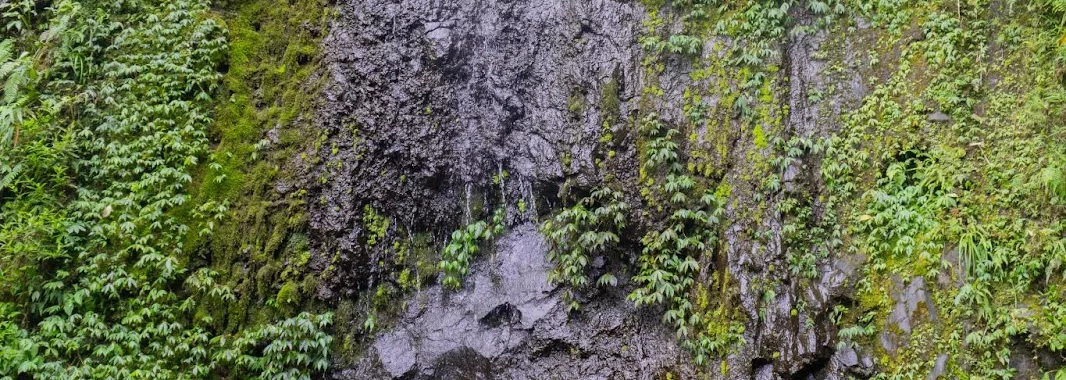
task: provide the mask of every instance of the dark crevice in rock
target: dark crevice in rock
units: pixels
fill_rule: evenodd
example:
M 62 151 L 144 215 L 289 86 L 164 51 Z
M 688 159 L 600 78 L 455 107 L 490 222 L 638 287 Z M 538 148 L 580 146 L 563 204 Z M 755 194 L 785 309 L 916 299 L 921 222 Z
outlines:
M 549 341 L 544 345 L 533 350 L 532 353 L 531 358 L 545 358 L 557 353 L 568 354 L 572 351 L 573 347 L 571 344 L 561 340 L 554 339 Z
M 472 349 L 465 347 L 461 347 L 444 353 L 437 361 L 433 367 L 432 378 L 446 380 L 460 380 L 491 379 L 495 378 L 492 364 L 490 360 L 482 356 Z
M 829 364 L 832 357 L 835 351 L 828 347 L 823 347 L 812 360 L 811 359 L 795 373 L 791 374 L 790 379 L 795 380 L 812 380 L 823 374 Z
M 765 358 L 759 357 L 753 358 L 750 363 L 751 373 L 751 380 L 771 380 L 773 377 L 773 365 L 771 361 Z
M 480 324 L 487 327 L 492 328 L 498 327 L 502 325 L 509 325 L 520 322 L 522 317 L 521 311 L 509 303 L 505 303 L 498 306 L 491 311 L 479 320 Z

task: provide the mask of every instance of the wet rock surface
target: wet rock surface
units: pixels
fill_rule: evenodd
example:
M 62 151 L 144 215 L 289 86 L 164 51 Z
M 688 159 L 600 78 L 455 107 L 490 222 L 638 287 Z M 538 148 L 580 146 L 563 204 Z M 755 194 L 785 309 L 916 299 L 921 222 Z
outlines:
M 390 228 L 428 233 L 439 245 L 452 230 L 496 207 L 509 208 L 511 231 L 497 243 L 495 256 L 483 253 L 460 292 L 447 292 L 434 285 L 407 299 L 408 308 L 391 329 L 378 335 L 353 365 L 333 371 L 336 379 L 396 378 L 653 378 L 667 371 L 686 379 L 699 371 L 660 321 L 661 309 L 636 309 L 625 300 L 627 272 L 618 288 L 589 295 L 581 314 L 567 314 L 556 288 L 546 283 L 545 245 L 531 223 L 546 210 L 560 207 L 563 194 L 587 191 L 607 174 L 621 183 L 637 183 L 636 131 L 628 119 L 638 116 L 638 97 L 645 82 L 638 39 L 645 12 L 636 1 L 491 0 L 367 0 L 343 2 L 325 46 L 328 78 L 318 119 L 323 135 L 311 189 L 311 232 L 318 267 L 337 266 L 317 296 L 328 299 L 349 297 L 383 280 L 376 265 L 391 254 L 380 245 L 368 248 L 363 216 L 367 207 L 394 218 Z M 770 213 L 758 222 L 741 216 L 758 203 L 739 190 L 739 198 L 727 207 L 723 263 L 738 290 L 738 305 L 746 319 L 743 343 L 723 359 L 703 368 L 711 378 L 783 379 L 866 377 L 874 370 L 870 353 L 861 349 L 836 349 L 836 327 L 827 317 L 832 306 L 846 299 L 862 257 L 849 256 L 821 264 L 814 280 L 796 278 L 788 273 L 779 214 Z M 781 47 L 790 114 L 784 121 L 789 134 L 823 136 L 837 129 L 823 118 L 860 99 L 866 90 L 858 76 L 830 79 L 821 76 L 826 64 L 812 58 L 826 35 L 792 35 Z M 651 106 L 668 124 L 683 121 L 683 93 L 690 84 L 691 62 L 672 58 L 655 82 L 669 100 Z M 725 177 L 742 178 L 750 167 L 751 141 L 738 144 L 739 131 L 725 131 L 734 149 L 714 163 Z M 816 180 L 817 156 L 791 166 L 784 178 L 786 191 L 817 190 L 825 186 Z M 600 137 L 610 131 L 618 157 L 602 167 L 596 163 L 606 154 Z M 815 104 L 809 94 L 832 85 L 841 90 Z M 636 187 L 625 189 L 628 202 L 642 202 Z M 772 231 L 769 239 L 753 241 L 750 231 Z M 513 205 L 522 199 L 530 210 L 521 214 Z M 592 267 L 618 267 L 597 257 Z M 843 61 L 854 65 L 851 49 Z M 715 263 L 701 262 L 707 272 Z M 703 99 L 710 108 L 717 99 Z
M 495 254 L 478 264 L 462 290 L 451 292 L 434 286 L 416 295 L 394 329 L 378 335 L 365 357 L 352 368 L 339 371 L 333 377 L 337 379 L 417 378 L 439 379 L 511 378 L 518 379 L 573 378 L 592 379 L 639 379 L 656 378 L 668 371 L 686 378 L 694 375 L 687 353 L 676 346 L 672 332 L 658 323 L 658 316 L 653 312 L 636 310 L 618 294 L 601 297 L 585 306 L 582 313 L 569 315 L 556 287 L 547 283 L 546 244 L 531 224 L 524 224 L 507 233 L 497 242 Z
M 887 318 L 885 327 L 879 336 L 879 341 L 882 349 L 889 353 L 895 353 L 904 343 L 906 339 L 911 333 L 914 327 L 921 323 L 938 323 L 939 319 L 936 307 L 928 291 L 923 277 L 914 277 L 909 279 L 905 285 L 902 279 L 897 276 L 893 278 L 891 294 L 894 304 L 891 312 Z
M 587 185 L 595 180 L 594 151 L 606 117 L 603 110 L 618 114 L 630 111 L 625 101 L 639 92 L 637 35 L 643 11 L 630 2 L 538 0 L 500 2 L 492 0 L 367 0 L 340 3 L 339 16 L 324 43 L 325 61 L 329 74 L 318 119 L 325 136 L 318 153 L 322 159 L 311 186 L 311 228 L 320 252 L 340 252 L 346 273 L 336 276 L 334 290 L 376 282 L 374 263 L 381 253 L 365 249 L 366 232 L 359 220 L 367 206 L 396 219 L 396 224 L 410 231 L 431 231 L 439 236 L 488 207 L 525 198 L 533 213 L 551 206 L 564 179 Z
M 729 372 L 720 378 L 787 379 L 824 379 L 865 378 L 874 374 L 874 361 L 869 350 L 853 347 L 837 348 L 837 327 L 827 318 L 833 306 L 848 302 L 865 256 L 840 253 L 820 264 L 813 280 L 789 273 L 786 252 L 781 231 L 785 222 L 779 212 L 771 212 L 759 223 L 740 216 L 757 202 L 741 198 L 740 207 L 727 209 L 727 218 L 734 224 L 726 230 L 729 272 L 739 287 L 740 304 L 748 318 L 744 344 L 734 354 L 727 357 Z M 828 37 L 823 33 L 792 35 L 784 47 L 787 72 L 789 115 L 786 127 L 791 134 L 801 136 L 825 136 L 839 128 L 827 115 L 837 114 L 860 101 L 866 90 L 861 79 L 856 74 L 833 78 L 824 77 L 825 62 L 812 58 Z M 805 198 L 825 187 L 816 173 L 820 165 L 819 156 L 800 157 L 782 175 L 784 192 Z M 810 93 L 825 91 L 831 85 L 841 90 L 818 102 L 811 100 Z M 726 176 L 743 176 L 744 153 L 733 154 L 737 167 Z M 751 239 L 744 234 L 753 231 L 772 231 L 768 239 Z M 849 50 L 840 59 L 851 66 L 858 60 Z M 801 12 L 795 15 L 802 23 L 811 21 Z M 811 207 L 818 212 L 825 212 L 817 200 Z M 803 247 L 798 250 L 816 250 L 820 247 Z

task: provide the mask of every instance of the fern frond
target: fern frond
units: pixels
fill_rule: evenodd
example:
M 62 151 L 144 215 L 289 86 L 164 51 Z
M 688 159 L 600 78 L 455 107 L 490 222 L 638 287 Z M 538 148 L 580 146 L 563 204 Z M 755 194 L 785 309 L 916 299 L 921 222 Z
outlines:
M 7 78 L 4 85 L 4 94 L 3 101 L 7 104 L 13 103 L 18 97 L 19 88 L 26 82 L 26 73 L 24 69 L 19 69 L 12 72 Z
M 1038 174 L 1039 182 L 1050 197 L 1066 198 L 1066 172 L 1065 168 L 1061 165 L 1052 164 L 1042 169 Z
M 13 47 L 13 40 L 4 40 L 0 42 L 0 63 L 6 63 L 10 61 L 12 57 Z
M 0 189 L 5 188 L 11 184 L 15 177 L 19 175 L 22 170 L 22 164 L 16 164 L 15 166 L 9 169 L 2 179 L 0 177 Z
M 11 72 L 15 70 L 18 66 L 17 62 L 13 61 L 8 62 L 4 62 L 3 64 L 0 64 L 0 78 L 5 78 L 9 76 Z

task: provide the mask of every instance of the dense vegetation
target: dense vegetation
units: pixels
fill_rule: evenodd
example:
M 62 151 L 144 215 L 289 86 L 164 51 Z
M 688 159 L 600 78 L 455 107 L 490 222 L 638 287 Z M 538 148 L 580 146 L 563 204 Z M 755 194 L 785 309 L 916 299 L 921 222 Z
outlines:
M 30 376 L 42 378 L 150 378 L 273 377 L 306 378 L 327 366 L 332 337 L 325 333 L 332 316 L 304 313 L 266 323 L 227 330 L 204 306 L 233 302 L 236 297 L 232 289 L 218 281 L 218 273 L 193 256 L 193 242 L 210 236 L 228 215 L 228 200 L 215 198 L 190 204 L 191 188 L 197 181 L 224 182 L 221 174 L 208 174 L 194 181 L 204 167 L 218 169 L 225 164 L 212 152 L 207 133 L 213 121 L 212 109 L 228 51 L 227 30 L 204 1 L 61 1 L 44 4 L 28 0 L 3 3 L 4 40 L 0 45 L 4 91 L 0 129 L 0 323 L 0 377 Z
M 944 284 L 931 296 L 944 328 L 918 330 L 909 338 L 915 343 L 897 357 L 883 357 L 886 378 L 927 371 L 933 365 L 927 356 L 933 349 L 952 353 L 951 370 L 977 377 L 1010 377 L 1014 370 L 1007 365 L 1015 341 L 1020 340 L 1038 348 L 1062 354 L 1066 314 L 1060 303 L 1064 295 L 1063 248 L 1061 193 L 1057 190 L 1063 173 L 1061 161 L 1064 137 L 1064 37 L 1062 3 L 994 4 L 978 2 L 953 8 L 933 3 L 893 12 L 873 13 L 870 19 L 879 23 L 917 17 L 911 28 L 926 37 L 900 50 L 898 69 L 866 97 L 862 107 L 844 116 L 842 132 L 828 139 L 830 149 L 822 166 L 832 196 L 852 201 L 842 211 L 849 224 L 850 248 L 870 256 L 860 288 L 858 308 L 850 311 L 855 318 L 872 315 L 875 322 L 884 319 L 888 304 L 883 295 L 894 276 L 926 278 Z M 1002 12 L 1015 17 L 992 17 L 991 12 Z

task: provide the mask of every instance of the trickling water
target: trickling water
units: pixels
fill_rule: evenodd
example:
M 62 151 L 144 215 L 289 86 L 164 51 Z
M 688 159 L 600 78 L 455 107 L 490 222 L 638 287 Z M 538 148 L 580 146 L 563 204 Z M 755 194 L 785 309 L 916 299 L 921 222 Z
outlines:
M 696 375 L 686 365 L 684 354 L 674 341 L 673 333 L 653 314 L 636 315 L 621 296 L 590 305 L 584 311 L 597 317 L 574 319 L 560 324 L 569 317 L 554 284 L 547 281 L 547 273 L 552 267 L 546 259 L 547 244 L 532 223 L 522 223 L 504 233 L 496 242 L 497 259 L 477 262 L 460 290 L 447 290 L 436 284 L 429 285 L 413 298 L 403 319 L 374 337 L 371 348 L 365 351 L 368 358 L 334 376 L 338 380 L 405 378 L 481 379 L 488 378 L 527 379 L 560 378 L 608 378 L 597 374 L 628 374 L 661 373 L 669 368 L 683 378 L 692 378 Z M 639 348 L 619 352 L 618 347 L 634 344 L 626 334 L 635 329 L 641 331 Z M 583 360 L 570 354 L 579 348 L 590 357 Z M 599 343 L 586 348 L 580 344 L 590 341 Z
M 472 195 L 472 184 L 467 182 L 465 189 L 466 201 L 465 205 L 464 224 L 470 224 L 472 219 L 471 201 Z
M 522 181 L 522 186 L 527 193 L 528 193 L 528 197 L 530 205 L 530 210 L 532 214 L 534 221 L 536 221 L 538 215 L 536 207 L 536 198 L 533 192 L 532 184 L 527 181 Z
M 506 199 L 505 182 L 505 178 L 502 166 L 502 163 L 498 163 L 498 173 L 497 175 L 499 179 L 500 188 L 501 196 L 501 207 L 506 207 L 507 203 Z

